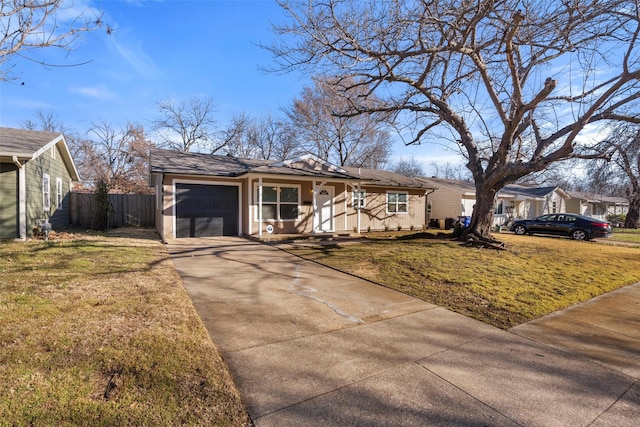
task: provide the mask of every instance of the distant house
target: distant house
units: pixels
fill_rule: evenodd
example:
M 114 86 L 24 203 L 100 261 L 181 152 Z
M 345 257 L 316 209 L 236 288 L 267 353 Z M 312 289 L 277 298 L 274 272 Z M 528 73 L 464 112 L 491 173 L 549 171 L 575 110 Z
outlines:
M 626 215 L 629 208 L 629 204 L 627 199 L 619 197 L 607 196 L 591 193 L 584 192 L 568 191 L 571 198 L 567 204 L 567 212 L 576 213 L 600 219 L 606 220 L 608 215 L 614 214 L 617 215 Z
M 339 233 L 372 230 L 421 228 L 425 222 L 426 193 L 433 190 L 426 183 L 389 172 L 369 169 L 340 167 L 309 155 L 285 161 L 254 160 L 194 153 L 183 153 L 154 149 L 150 154 L 151 184 L 156 189 L 156 228 L 164 238 L 199 237 L 226 235 L 247 235 L 262 238 L 272 233 L 281 234 Z
M 505 225 L 510 219 L 517 218 L 530 219 L 547 213 L 566 212 L 567 202 L 570 196 L 563 190 L 558 187 L 531 187 L 513 184 L 505 186 L 497 195 L 494 210 L 494 225 Z M 434 178 L 418 178 L 429 186 L 435 188 L 434 192 L 428 196 L 427 207 L 429 224 L 433 226 L 447 227 L 461 216 L 471 216 L 476 202 L 475 187 L 474 182 L 468 181 Z
M 63 135 L 55 132 L 44 132 L 0 127 L 0 191 L 2 195 L 0 206 L 0 238 L 5 239 L 26 238 L 31 235 L 33 229 L 45 220 L 50 221 L 54 230 L 69 225 L 69 194 L 73 181 L 79 181 L 78 173 Z
M 495 221 L 501 225 L 506 224 L 511 219 L 531 219 L 546 214 L 567 212 L 567 203 L 570 198 L 569 194 L 558 186 L 538 187 L 532 187 L 513 184 L 505 186 L 498 194 L 496 202 L 495 215 Z

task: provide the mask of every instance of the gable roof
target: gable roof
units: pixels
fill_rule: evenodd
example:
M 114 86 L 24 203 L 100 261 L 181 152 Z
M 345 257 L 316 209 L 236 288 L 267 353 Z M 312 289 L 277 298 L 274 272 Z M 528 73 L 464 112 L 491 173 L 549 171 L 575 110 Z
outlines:
M 462 195 L 475 196 L 475 184 L 471 181 L 458 180 L 432 177 L 428 178 L 424 177 L 418 177 L 417 179 L 426 183 L 434 188 L 440 189 L 445 188 L 458 192 Z
M 411 178 L 403 175 L 388 171 L 382 170 L 371 169 L 351 167 L 344 167 L 345 170 L 352 175 L 366 181 L 364 184 L 406 188 L 415 188 L 432 189 L 436 188 L 433 184 L 426 181 L 415 178 Z
M 536 187 L 532 187 L 515 184 L 507 185 L 498 193 L 501 195 L 506 195 L 521 196 L 537 198 L 543 198 L 555 191 L 559 192 L 562 197 L 566 198 L 570 198 L 567 192 L 563 190 L 558 186 Z
M 628 201 L 626 198 L 613 196 L 609 196 L 587 192 L 571 191 L 566 191 L 572 199 L 581 199 L 592 203 L 613 204 L 624 205 L 628 205 Z
M 249 174 L 258 174 L 279 175 L 325 179 L 336 179 L 357 181 L 384 186 L 414 188 L 432 188 L 421 181 L 390 172 L 370 169 L 352 168 L 336 166 L 313 155 L 307 155 L 293 159 L 282 161 L 244 159 L 228 156 L 180 152 L 158 149 L 151 149 L 150 154 L 150 169 L 152 173 L 226 177 L 238 177 Z
M 79 176 L 63 134 L 58 132 L 39 131 L 0 127 L 0 160 L 11 162 L 15 160 L 21 162 L 35 159 L 52 147 L 57 146 L 63 161 L 73 180 L 79 181 Z
M 510 184 L 502 188 L 498 193 L 498 197 L 544 198 L 554 191 L 558 191 L 564 198 L 570 198 L 569 194 L 558 186 L 536 187 L 532 187 L 515 184 Z M 462 195 L 471 196 L 475 197 L 476 190 L 475 185 L 472 181 L 468 181 L 439 178 L 426 178 L 420 177 L 419 180 L 430 183 L 439 189 L 445 188 L 458 192 Z

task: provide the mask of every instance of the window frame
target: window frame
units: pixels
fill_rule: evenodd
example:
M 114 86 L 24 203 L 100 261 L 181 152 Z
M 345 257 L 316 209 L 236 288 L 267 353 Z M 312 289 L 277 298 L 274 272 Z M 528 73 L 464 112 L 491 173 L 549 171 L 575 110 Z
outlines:
M 61 178 L 56 178 L 56 192 L 57 210 L 61 210 L 62 209 L 63 201 L 63 183 Z
M 49 174 L 43 173 L 42 178 L 42 195 L 43 207 L 43 211 L 46 212 L 50 211 L 51 207 L 50 182 L 50 178 Z
M 385 209 L 387 214 L 395 214 L 402 215 L 409 214 L 409 195 L 408 191 L 386 191 L 386 198 Z M 406 197 L 406 201 L 402 202 L 398 200 L 394 202 L 390 202 L 389 197 L 392 194 L 398 195 L 403 195 Z M 402 211 L 398 210 L 399 205 L 406 205 L 406 210 Z M 390 211 L 388 207 L 392 204 L 396 205 L 395 206 L 396 211 Z
M 263 215 L 262 221 L 293 222 L 298 221 L 300 217 L 301 195 L 301 185 L 297 184 L 289 184 L 263 183 L 262 188 L 276 188 L 276 201 L 264 203 L 264 194 L 263 197 L 262 208 L 266 205 L 275 205 L 275 209 L 277 218 L 268 218 Z M 297 192 L 297 201 L 293 202 L 283 201 L 281 200 L 282 188 L 295 188 Z M 281 206 L 294 206 L 295 205 L 297 214 L 295 218 L 287 218 L 285 219 L 281 218 Z M 259 215 L 259 210 L 261 206 L 259 206 L 259 185 L 257 182 L 254 186 L 255 203 L 256 209 L 254 209 L 254 221 L 258 222 L 260 220 Z
M 352 208 L 354 209 L 358 209 L 358 207 L 361 209 L 366 207 L 366 190 L 353 190 L 352 193 Z M 360 195 L 360 206 L 357 205 L 357 198 L 358 192 Z

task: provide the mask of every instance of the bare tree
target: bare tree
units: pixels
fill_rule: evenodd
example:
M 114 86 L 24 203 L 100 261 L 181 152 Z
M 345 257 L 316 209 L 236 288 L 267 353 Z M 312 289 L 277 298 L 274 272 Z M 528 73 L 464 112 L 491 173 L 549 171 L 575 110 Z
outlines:
M 186 152 L 194 151 L 211 153 L 215 153 L 223 148 L 227 142 L 217 140 L 216 136 L 214 115 L 217 111 L 213 99 L 202 97 L 192 97 L 186 101 L 178 102 L 171 100 L 161 101 L 158 105 L 159 118 L 153 121 L 154 129 L 159 133 L 161 140 L 160 145 L 171 150 Z
M 330 161 L 342 166 L 364 166 L 374 168 L 380 167 L 387 161 L 391 148 L 390 134 L 387 129 L 389 115 L 384 112 L 369 112 L 357 115 L 344 114 L 351 110 L 351 101 L 348 96 L 357 97 L 364 94 L 364 88 L 349 82 L 350 88 L 346 90 L 343 84 L 331 78 L 314 78 L 314 86 L 305 88 L 300 99 L 293 100 L 293 105 L 287 111 L 291 124 L 297 131 L 301 145 L 322 159 Z M 367 103 L 375 102 L 372 97 Z
M 271 115 L 261 118 L 258 122 L 258 141 L 259 158 L 283 161 L 305 153 L 306 151 L 300 145 L 297 139 L 296 131 L 287 120 L 280 119 Z
M 393 166 L 392 171 L 399 174 L 412 178 L 417 177 L 424 176 L 424 170 L 422 166 L 417 162 L 413 156 L 409 160 L 402 158 Z
M 295 136 L 295 132 L 288 123 L 271 115 L 259 118 L 252 118 L 243 113 L 232 118 L 230 124 L 224 132 L 222 138 L 226 143 L 225 150 L 227 154 L 239 157 L 269 160 L 284 160 L 303 153 Z
M 51 65 L 35 58 L 34 53 L 41 48 L 56 47 L 68 51 L 72 49 L 73 43 L 82 33 L 94 30 L 102 26 L 101 13 L 94 9 L 87 7 L 75 12 L 72 4 L 65 0 L 2 0 L 0 7 L 0 81 L 8 81 L 15 78 L 11 72 L 12 68 L 11 63 L 16 56 L 45 65 Z M 70 12 L 72 16 L 66 19 L 62 18 Z M 111 33 L 111 29 L 107 26 L 107 32 Z
M 277 59 L 275 69 L 285 70 L 299 68 L 335 74 L 347 90 L 366 89 L 359 97 L 352 97 L 353 114 L 382 111 L 394 113 L 396 122 L 413 131 L 406 140 L 410 143 L 447 139 L 464 154 L 476 188 L 476 201 L 471 224 L 463 237 L 495 243 L 491 235 L 495 195 L 504 186 L 532 173 L 546 169 L 550 164 L 580 155 L 597 155 L 586 150 L 592 144 L 586 134 L 594 125 L 614 121 L 639 121 L 637 116 L 626 113 L 640 96 L 638 57 L 639 14 L 637 1 L 611 0 L 560 1 L 550 0 L 455 1 L 451 0 L 420 1 L 416 0 L 369 1 L 327 0 L 319 2 L 281 0 L 280 4 L 291 18 L 287 23 L 273 28 L 283 39 L 268 47 Z M 379 101 L 372 106 L 362 102 L 372 96 Z
M 142 126 L 130 123 L 122 129 L 117 129 L 107 122 L 103 120 L 93 123 L 89 131 L 90 141 L 86 142 L 91 144 L 90 148 L 86 146 L 87 156 L 93 161 L 92 180 L 96 182 L 101 181 L 106 183 L 110 190 L 126 193 L 134 192 L 149 193 L 148 178 L 148 151 L 152 144 L 145 136 Z
M 611 194 L 624 194 L 629 201 L 629 210 L 626 216 L 624 226 L 628 228 L 640 228 L 640 127 L 636 125 L 622 124 L 613 127 L 607 138 L 598 144 L 598 148 L 606 153 L 606 160 L 590 165 L 588 175 L 593 186 Z
M 431 175 L 438 178 L 458 180 L 470 181 L 469 172 L 463 165 L 459 164 L 453 164 L 449 162 L 441 163 L 432 162 L 430 166 L 432 173 Z

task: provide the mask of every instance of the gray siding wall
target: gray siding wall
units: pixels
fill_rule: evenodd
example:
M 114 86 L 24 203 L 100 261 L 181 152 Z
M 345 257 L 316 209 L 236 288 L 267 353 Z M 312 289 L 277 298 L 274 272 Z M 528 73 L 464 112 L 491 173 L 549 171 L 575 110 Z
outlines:
M 26 163 L 27 211 L 27 235 L 31 235 L 33 228 L 37 226 L 40 219 L 49 219 L 54 230 L 66 227 L 70 224 L 69 205 L 69 198 L 71 179 L 56 145 L 51 149 L 46 151 L 37 158 Z M 45 210 L 43 204 L 43 174 L 49 174 L 49 189 L 50 209 Z M 62 202 L 59 207 L 57 197 L 57 178 L 62 180 Z M 55 149 L 55 158 L 51 153 Z
M 12 239 L 18 237 L 19 233 L 18 226 L 18 170 L 16 165 L 9 163 L 0 163 L 0 239 Z

